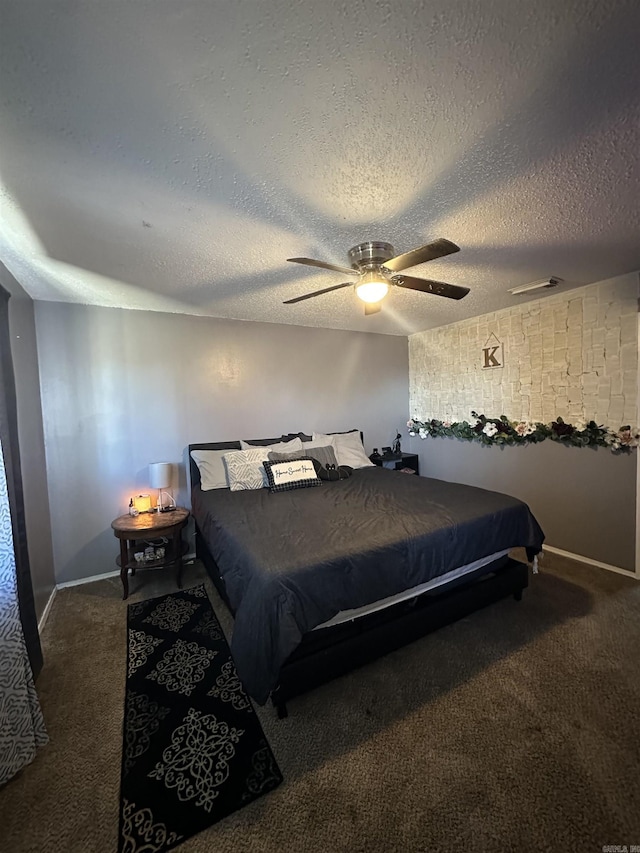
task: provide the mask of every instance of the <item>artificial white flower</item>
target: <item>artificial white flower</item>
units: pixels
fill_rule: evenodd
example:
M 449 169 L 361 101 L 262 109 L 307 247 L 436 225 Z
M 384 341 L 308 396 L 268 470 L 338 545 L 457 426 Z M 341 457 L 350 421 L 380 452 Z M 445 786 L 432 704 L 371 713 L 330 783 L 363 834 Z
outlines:
M 620 445 L 627 447 L 637 447 L 639 442 L 639 437 L 636 430 L 629 429 L 625 430 L 622 429 L 617 432 L 617 437 Z
M 418 434 L 421 439 L 425 439 L 428 435 L 428 433 L 426 429 L 422 428 L 420 428 Z
M 604 442 L 608 445 L 614 444 L 617 440 L 618 435 L 617 431 L 611 428 L 607 428 L 606 432 L 604 436 Z
M 498 432 L 498 428 L 495 424 L 491 422 L 487 422 L 483 428 L 482 432 L 489 437 L 494 436 Z
M 527 436 L 531 434 L 535 431 L 535 427 L 527 421 L 521 421 L 514 426 L 515 431 L 518 435 L 522 437 Z
M 587 426 L 586 422 L 582 420 L 578 420 L 580 421 L 576 421 L 573 425 L 575 430 L 579 432 L 586 430 Z
M 618 431 L 611 428 L 608 428 L 604 437 L 604 441 L 607 446 L 612 450 L 616 450 L 620 449 L 621 445 L 621 440 Z

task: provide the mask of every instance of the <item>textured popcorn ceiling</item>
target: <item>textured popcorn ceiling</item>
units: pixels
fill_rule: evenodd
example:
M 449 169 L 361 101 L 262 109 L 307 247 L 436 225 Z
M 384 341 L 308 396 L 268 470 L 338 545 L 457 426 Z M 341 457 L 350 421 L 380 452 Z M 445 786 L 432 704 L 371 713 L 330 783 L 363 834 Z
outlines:
M 314 326 L 407 334 L 514 305 L 508 289 L 555 273 L 572 288 L 640 268 L 640 4 L 635 0 L 494 0 L 362 2 L 267 0 L 247 2 L 3 0 L 0 33 L 0 257 L 34 298 Z M 285 263 L 288 256 L 305 255 L 347 265 L 346 250 L 363 239 L 387 240 L 401 253 L 441 235 L 461 245 L 461 253 L 410 271 L 472 288 L 461 303 L 393 288 L 382 314 L 364 318 L 361 303 L 350 288 L 295 305 L 282 305 L 282 300 L 343 281 L 345 276 Z

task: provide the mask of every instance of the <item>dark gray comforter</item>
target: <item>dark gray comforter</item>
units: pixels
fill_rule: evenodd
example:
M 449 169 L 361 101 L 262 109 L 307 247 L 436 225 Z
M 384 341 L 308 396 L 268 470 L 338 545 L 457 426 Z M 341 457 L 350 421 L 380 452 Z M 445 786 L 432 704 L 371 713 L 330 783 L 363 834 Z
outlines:
M 223 578 L 231 605 L 236 611 L 231 647 L 237 670 L 247 692 L 262 705 L 277 683 L 279 669 L 306 633 L 343 610 L 362 606 L 425 582 L 458 567 L 507 548 L 525 546 L 531 557 L 540 550 L 545 536 L 526 504 L 509 496 L 472 487 L 409 475 L 377 467 L 356 470 L 350 479 L 323 483 L 322 487 L 271 494 L 267 489 L 237 492 L 192 490 L 192 512 Z

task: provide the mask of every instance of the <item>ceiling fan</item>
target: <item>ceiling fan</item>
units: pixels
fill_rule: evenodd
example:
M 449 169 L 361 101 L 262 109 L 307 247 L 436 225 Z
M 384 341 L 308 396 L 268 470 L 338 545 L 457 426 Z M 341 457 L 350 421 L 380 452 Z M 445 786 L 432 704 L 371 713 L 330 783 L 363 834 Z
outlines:
M 288 261 L 358 276 L 357 281 L 343 283 L 319 290 L 286 301 L 282 304 L 293 304 L 329 292 L 354 285 L 358 297 L 365 302 L 365 315 L 373 314 L 381 311 L 381 300 L 387 295 L 390 285 L 446 297 L 458 300 L 467 295 L 469 288 L 411 276 L 394 274 L 406 269 L 459 251 L 459 246 L 445 239 L 441 238 L 428 244 L 396 256 L 394 248 L 390 243 L 373 241 L 362 242 L 348 251 L 351 268 L 341 266 L 309 258 L 289 258 Z

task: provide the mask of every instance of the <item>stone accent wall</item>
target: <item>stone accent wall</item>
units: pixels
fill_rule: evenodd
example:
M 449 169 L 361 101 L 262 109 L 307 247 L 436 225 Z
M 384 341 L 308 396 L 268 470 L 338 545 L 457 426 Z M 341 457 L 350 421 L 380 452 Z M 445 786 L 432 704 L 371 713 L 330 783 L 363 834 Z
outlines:
M 594 419 L 597 423 L 616 428 L 626 424 L 637 425 L 638 351 L 638 274 L 634 273 L 577 289 L 553 295 L 447 326 L 409 336 L 410 388 L 410 414 L 417 419 L 468 420 L 472 410 L 494 417 L 504 414 L 507 418 L 548 422 L 559 416 L 569 421 Z M 483 369 L 482 350 L 493 332 L 504 345 L 504 368 Z

